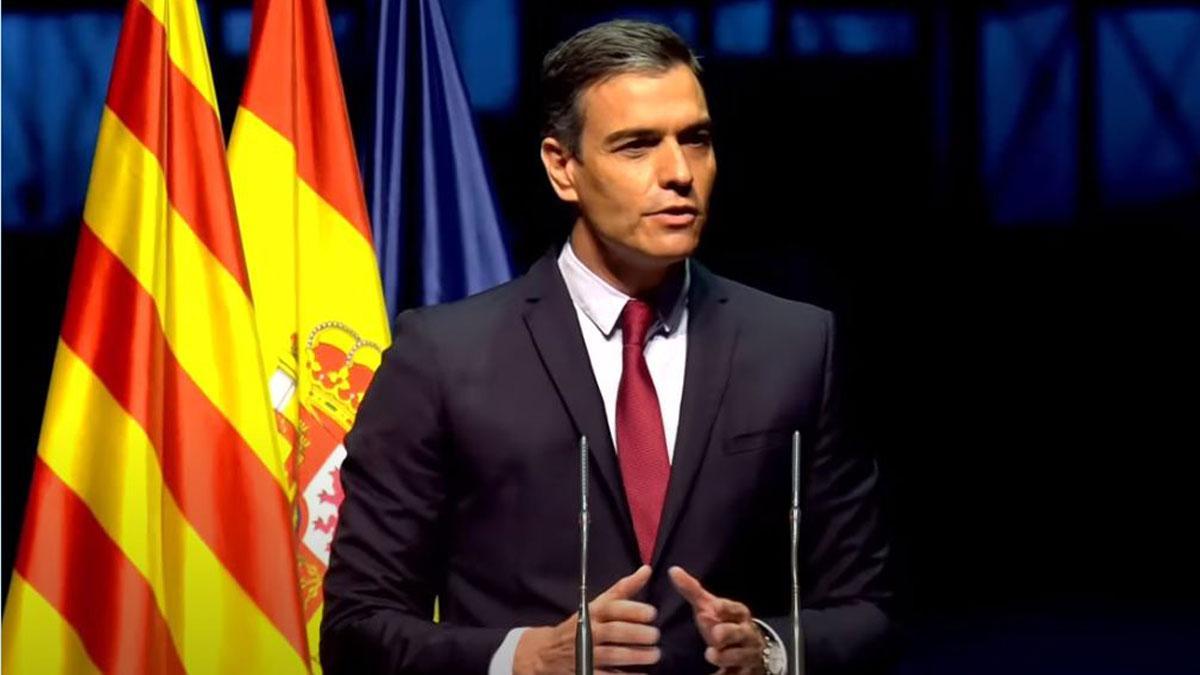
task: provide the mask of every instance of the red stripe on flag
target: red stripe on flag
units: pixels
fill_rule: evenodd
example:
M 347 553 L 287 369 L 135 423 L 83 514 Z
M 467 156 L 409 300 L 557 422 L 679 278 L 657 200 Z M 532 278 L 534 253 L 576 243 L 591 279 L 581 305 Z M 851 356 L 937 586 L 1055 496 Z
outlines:
M 292 0 L 256 1 L 250 69 L 241 103 L 291 142 L 297 151 L 297 174 L 328 202 L 370 242 L 372 238 L 328 15 L 324 1 L 294 1 L 295 13 L 290 12 Z M 293 17 L 296 22 L 293 39 Z
M 255 0 L 253 12 L 250 60 L 241 103 L 295 146 L 294 120 L 291 112 L 294 92 L 293 81 L 292 40 L 293 0 Z
M 141 0 L 129 0 L 125 23 L 118 46 L 107 102 L 109 107 L 158 159 L 165 172 L 170 201 L 204 244 L 238 282 L 249 298 L 250 285 L 239 234 L 225 159 L 224 137 L 216 111 L 179 68 L 169 61 L 166 49 L 166 30 Z
M 153 298 L 86 225 L 81 232 L 75 270 L 61 338 L 95 373 L 126 411 L 145 429 L 159 456 L 164 480 L 189 522 L 257 605 L 301 655 L 307 658 L 305 630 L 302 624 L 293 557 L 290 514 L 284 492 L 248 444 L 178 363 L 162 332 Z M 187 307 L 175 307 L 175 311 L 189 311 Z
M 226 148 L 222 129 L 215 110 L 178 68 L 172 65 L 169 70 L 170 91 L 168 105 L 168 158 L 166 169 L 169 197 L 174 206 L 205 244 L 251 297 L 250 283 L 238 228 L 231 183 L 226 163 Z
M 118 44 L 106 104 L 161 162 L 166 146 L 163 108 L 166 83 L 165 68 L 169 62 L 166 47 L 165 31 L 157 19 L 140 0 L 128 0 L 123 25 Z
M 371 235 L 348 116 L 332 33 L 325 3 L 316 1 L 297 2 L 297 34 L 295 39 L 297 108 L 296 119 L 298 173 L 370 241 Z
M 166 623 L 156 603 L 151 586 L 105 531 L 84 502 L 39 457 L 35 462 L 34 474 L 21 542 L 13 568 L 52 605 L 77 632 L 90 658 L 104 673 L 185 673 Z

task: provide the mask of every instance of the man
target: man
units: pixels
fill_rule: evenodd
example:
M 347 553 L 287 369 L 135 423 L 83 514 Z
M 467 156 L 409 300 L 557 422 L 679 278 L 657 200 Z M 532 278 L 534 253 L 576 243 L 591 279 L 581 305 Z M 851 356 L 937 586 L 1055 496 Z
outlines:
M 802 598 L 808 672 L 854 672 L 872 665 L 889 630 L 883 567 L 888 552 L 877 523 L 874 462 L 840 445 L 830 313 L 773 297 L 714 275 L 689 259 L 703 230 L 716 171 L 710 119 L 695 57 L 677 35 L 657 25 L 611 21 L 583 31 L 551 51 L 543 64 L 546 128 L 540 151 L 551 186 L 578 214 L 567 243 L 516 281 L 459 303 L 405 312 L 347 441 L 348 455 L 341 473 L 346 495 L 328 574 L 321 654 L 328 673 L 572 673 L 578 578 L 578 437 L 589 438 L 591 456 L 591 578 L 602 591 L 591 604 L 597 671 L 778 673 L 790 597 L 788 521 L 791 431 L 803 434 Z M 432 621 L 436 597 L 441 621 Z

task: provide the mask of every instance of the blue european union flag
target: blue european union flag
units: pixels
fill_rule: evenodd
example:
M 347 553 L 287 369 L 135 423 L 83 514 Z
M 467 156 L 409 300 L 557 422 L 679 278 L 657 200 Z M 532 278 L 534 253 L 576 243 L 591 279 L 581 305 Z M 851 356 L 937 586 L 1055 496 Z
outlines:
M 462 78 L 454 55 L 445 17 L 437 0 L 381 0 L 380 12 L 373 156 L 371 163 L 372 187 L 371 212 L 387 307 L 392 315 L 405 307 L 451 301 L 485 290 L 511 278 L 511 268 L 499 218 Z

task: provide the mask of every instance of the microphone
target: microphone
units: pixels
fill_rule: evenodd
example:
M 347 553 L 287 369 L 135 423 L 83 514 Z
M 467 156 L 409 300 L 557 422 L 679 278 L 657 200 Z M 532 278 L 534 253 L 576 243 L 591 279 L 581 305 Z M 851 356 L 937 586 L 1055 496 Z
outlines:
M 591 675 L 593 671 L 593 646 L 587 588 L 589 522 L 590 518 L 588 504 L 588 442 L 586 436 L 581 436 L 579 443 L 580 461 L 581 500 L 579 517 L 580 537 L 580 601 L 575 642 L 575 673 L 582 675 Z
M 799 548 L 800 500 L 800 433 L 797 429 L 792 435 L 792 482 L 790 515 L 792 592 L 791 601 L 792 651 L 788 660 L 793 664 L 791 671 L 794 675 L 805 675 L 805 670 L 803 633 L 800 620 Z

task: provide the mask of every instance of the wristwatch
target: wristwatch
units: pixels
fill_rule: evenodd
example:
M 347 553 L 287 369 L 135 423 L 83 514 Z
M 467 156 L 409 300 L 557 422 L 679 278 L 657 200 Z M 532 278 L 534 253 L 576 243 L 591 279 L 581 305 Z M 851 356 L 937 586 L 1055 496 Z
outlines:
M 787 662 L 786 651 L 783 644 L 778 641 L 772 633 L 762 625 L 756 622 L 756 626 L 764 640 L 764 646 L 762 652 L 764 671 L 769 675 L 787 675 Z

